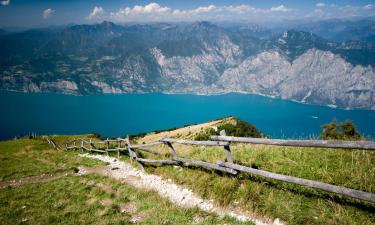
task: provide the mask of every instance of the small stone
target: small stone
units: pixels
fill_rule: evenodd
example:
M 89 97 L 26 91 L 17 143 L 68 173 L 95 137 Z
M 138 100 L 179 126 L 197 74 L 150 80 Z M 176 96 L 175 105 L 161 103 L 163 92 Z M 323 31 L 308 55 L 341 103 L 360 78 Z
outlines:
M 122 213 L 127 213 L 132 214 L 136 212 L 137 210 L 136 206 L 132 204 L 128 203 L 129 204 L 121 204 L 119 207 L 119 211 Z
M 280 222 L 279 218 L 276 218 L 273 223 L 273 225 L 284 225 Z

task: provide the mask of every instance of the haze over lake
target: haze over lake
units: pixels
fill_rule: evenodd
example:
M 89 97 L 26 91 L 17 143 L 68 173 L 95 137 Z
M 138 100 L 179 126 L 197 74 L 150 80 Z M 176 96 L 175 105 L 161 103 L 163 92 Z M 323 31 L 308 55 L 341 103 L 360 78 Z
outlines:
M 0 110 L 0 139 L 8 139 L 33 132 L 39 134 L 70 134 L 99 133 L 104 136 L 121 136 L 177 127 L 189 124 L 199 123 L 231 115 L 235 116 L 253 124 L 264 133 L 273 138 L 305 138 L 318 137 L 321 130 L 321 125 L 328 122 L 335 118 L 339 121 L 349 119 L 354 121 L 360 131 L 367 136 L 375 137 L 375 111 L 367 110 L 349 110 L 335 109 L 323 106 L 307 105 L 284 100 L 275 99 L 249 94 L 231 94 L 207 96 L 183 94 L 179 95 L 171 95 L 155 93 L 151 94 L 122 94 L 114 95 L 106 94 L 86 96 L 79 96 L 43 93 L 34 93 L 0 92 L 0 98 L 3 106 Z

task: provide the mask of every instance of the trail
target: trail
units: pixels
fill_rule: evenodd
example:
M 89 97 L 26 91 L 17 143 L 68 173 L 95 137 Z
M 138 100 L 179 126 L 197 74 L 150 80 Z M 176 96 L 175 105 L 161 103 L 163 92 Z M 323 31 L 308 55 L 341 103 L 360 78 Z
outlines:
M 282 223 L 277 219 L 274 221 L 267 221 L 263 219 L 260 219 L 250 213 L 237 208 L 225 208 L 214 205 L 213 200 L 206 200 L 201 198 L 191 191 L 191 190 L 174 183 L 170 179 L 166 180 L 157 175 L 153 175 L 137 169 L 128 163 L 119 161 L 115 158 L 103 155 L 81 154 L 80 157 L 93 158 L 108 163 L 108 166 L 99 168 L 79 168 L 79 173 L 82 174 L 97 173 L 123 181 L 137 188 L 155 191 L 160 195 L 175 204 L 181 207 L 189 207 L 187 208 L 197 207 L 203 211 L 216 214 L 220 216 L 228 216 L 233 217 L 240 221 L 251 221 L 258 225 L 281 225 Z
M 76 174 L 76 172 L 72 170 L 70 171 L 60 172 L 56 173 L 44 174 L 36 176 L 27 177 L 8 181 L 0 181 L 0 189 L 10 187 L 15 187 L 24 185 L 28 184 L 37 183 L 46 182 L 50 181 L 55 180 L 62 177 Z

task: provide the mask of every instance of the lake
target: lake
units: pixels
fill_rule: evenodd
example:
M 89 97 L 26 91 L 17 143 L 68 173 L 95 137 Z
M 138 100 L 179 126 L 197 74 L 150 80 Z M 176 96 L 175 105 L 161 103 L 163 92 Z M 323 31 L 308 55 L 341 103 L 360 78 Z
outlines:
M 8 139 L 33 132 L 37 134 L 74 134 L 99 133 L 105 136 L 121 136 L 177 127 L 189 124 L 200 123 L 231 115 L 253 124 L 266 134 L 274 138 L 303 138 L 318 137 L 321 130 L 321 125 L 328 122 L 335 118 L 339 121 L 349 119 L 354 121 L 360 131 L 367 136 L 375 137 L 375 111 L 367 110 L 345 110 L 326 107 L 302 104 L 289 101 L 248 94 L 230 94 L 211 96 L 204 96 L 184 94 L 172 95 L 156 93 L 148 94 L 121 94 L 115 95 L 107 94 L 87 96 L 79 96 L 45 93 L 32 93 L 0 92 L 1 107 L 0 112 L 0 139 Z

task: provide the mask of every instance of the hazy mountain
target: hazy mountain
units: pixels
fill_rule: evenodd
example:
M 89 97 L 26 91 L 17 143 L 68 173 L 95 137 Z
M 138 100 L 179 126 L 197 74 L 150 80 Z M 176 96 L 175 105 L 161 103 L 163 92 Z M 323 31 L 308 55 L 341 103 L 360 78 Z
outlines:
M 370 36 L 375 35 L 375 20 L 371 19 L 355 20 L 351 21 L 335 19 L 327 20 L 314 22 L 298 25 L 295 29 L 301 30 L 314 33 L 329 40 L 341 42 L 342 41 L 356 40 L 359 41 L 366 41 Z
M 0 89 L 30 92 L 60 92 L 74 94 L 152 92 L 213 94 L 218 93 L 235 92 L 254 93 L 322 105 L 333 105 L 346 108 L 362 108 L 375 109 L 375 51 L 371 36 L 367 39 L 335 42 L 309 31 L 287 30 L 277 34 L 273 31 L 255 25 L 228 26 L 222 27 L 206 22 L 199 22 L 188 24 L 170 24 L 166 23 L 126 25 L 122 26 L 107 22 L 93 25 L 75 25 L 51 29 L 38 29 L 4 35 L 0 36 Z

